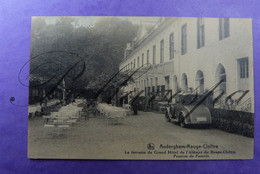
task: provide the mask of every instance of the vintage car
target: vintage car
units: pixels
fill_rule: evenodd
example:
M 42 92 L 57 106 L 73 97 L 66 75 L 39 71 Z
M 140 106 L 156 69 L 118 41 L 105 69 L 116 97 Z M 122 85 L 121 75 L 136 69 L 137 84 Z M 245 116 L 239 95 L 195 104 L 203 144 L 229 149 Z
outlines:
M 193 125 L 198 124 L 202 125 L 209 126 L 212 122 L 211 114 L 209 109 L 205 104 L 205 100 L 203 100 L 203 96 L 193 95 L 194 94 L 190 94 L 186 95 L 179 95 L 174 98 L 175 99 L 175 103 L 169 103 L 168 107 L 166 109 L 165 113 L 165 117 L 166 121 L 171 122 L 175 122 L 179 123 L 181 127 L 185 127 L 188 125 Z

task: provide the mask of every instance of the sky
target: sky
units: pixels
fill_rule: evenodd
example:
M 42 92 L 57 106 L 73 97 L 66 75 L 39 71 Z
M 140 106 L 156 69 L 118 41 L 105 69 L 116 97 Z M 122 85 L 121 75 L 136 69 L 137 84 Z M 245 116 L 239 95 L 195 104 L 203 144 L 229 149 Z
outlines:
M 103 16 L 96 17 L 98 16 L 73 16 L 77 19 L 78 23 L 78 26 L 84 26 L 86 27 L 90 25 L 93 25 L 97 20 L 103 18 L 107 18 Z M 143 22 L 147 22 L 156 23 L 159 19 L 159 17 L 129 17 L 125 16 L 117 18 L 124 20 L 128 20 L 132 22 L 134 24 L 141 24 Z M 55 16 L 51 17 L 49 16 L 44 18 L 47 24 L 55 24 L 57 20 L 60 16 Z

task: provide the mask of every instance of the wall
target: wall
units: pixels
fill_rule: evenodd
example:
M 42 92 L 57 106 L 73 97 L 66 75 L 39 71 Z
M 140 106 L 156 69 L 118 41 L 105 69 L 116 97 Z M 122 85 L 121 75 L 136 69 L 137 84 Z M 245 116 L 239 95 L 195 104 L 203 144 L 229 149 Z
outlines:
M 204 88 L 209 89 L 217 83 L 216 74 L 217 68 L 220 63 L 224 66 L 226 73 L 226 93 L 222 99 L 226 97 L 239 89 L 239 69 L 237 59 L 245 57 L 248 57 L 249 63 L 249 83 L 248 85 L 249 93 L 243 98 L 242 103 L 246 101 L 250 97 L 251 105 L 250 111 L 254 112 L 254 107 L 252 104 L 254 100 L 253 93 L 253 71 L 252 28 L 251 19 L 240 19 L 230 18 L 229 20 L 230 32 L 229 37 L 219 40 L 219 18 L 203 18 L 204 22 L 205 38 L 205 46 L 198 49 L 197 46 L 197 18 L 173 18 L 168 20 L 164 23 L 145 40 L 138 48 L 135 52 L 131 54 L 125 61 L 120 64 L 120 68 L 135 60 L 139 56 L 141 66 L 142 54 L 144 52 L 144 61 L 146 64 L 147 49 L 149 49 L 150 62 L 152 63 L 153 47 L 156 43 L 156 64 L 159 64 L 160 70 L 156 69 L 151 70 L 149 75 L 140 77 L 140 81 L 149 76 L 149 82 L 151 77 L 158 77 L 158 81 L 159 85 L 164 85 L 165 81 L 164 77 L 169 75 L 170 79 L 170 88 L 173 89 L 174 85 L 173 78 L 176 74 L 179 88 L 180 87 L 182 75 L 184 72 L 187 76 L 188 82 L 188 87 L 192 87 L 194 89 L 197 87 L 195 81 L 197 71 L 200 70 L 204 73 Z M 183 55 L 181 53 L 181 29 L 183 24 L 187 24 L 187 53 Z M 169 35 L 174 32 L 174 58 L 170 61 L 169 50 Z M 164 39 L 164 63 L 160 64 L 160 41 Z M 171 61 L 172 67 L 171 71 L 165 71 L 166 63 Z M 238 99 L 241 94 L 238 94 L 232 97 Z M 129 86 L 127 90 L 133 90 L 134 86 Z M 155 78 L 152 83 L 155 84 Z

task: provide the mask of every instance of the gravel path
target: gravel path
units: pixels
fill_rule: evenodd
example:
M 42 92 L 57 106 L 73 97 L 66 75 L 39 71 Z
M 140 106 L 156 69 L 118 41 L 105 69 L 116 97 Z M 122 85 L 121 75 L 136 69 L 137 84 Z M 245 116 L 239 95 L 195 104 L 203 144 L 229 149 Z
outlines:
M 132 115 L 128 116 L 124 119 L 122 124 L 117 125 L 107 124 L 106 120 L 99 118 L 90 118 L 89 121 L 83 121 L 79 122 L 74 126 L 68 129 L 54 128 L 46 128 L 42 125 L 43 119 L 38 117 L 28 120 L 28 158 L 55 158 L 78 159 L 172 159 L 176 160 L 191 159 L 199 160 L 204 159 L 249 159 L 253 157 L 253 145 L 254 139 L 214 129 L 183 128 L 173 123 L 165 122 L 163 114 L 159 114 L 150 112 L 140 112 L 137 116 Z M 150 143 L 154 144 L 155 149 L 149 151 L 146 145 Z

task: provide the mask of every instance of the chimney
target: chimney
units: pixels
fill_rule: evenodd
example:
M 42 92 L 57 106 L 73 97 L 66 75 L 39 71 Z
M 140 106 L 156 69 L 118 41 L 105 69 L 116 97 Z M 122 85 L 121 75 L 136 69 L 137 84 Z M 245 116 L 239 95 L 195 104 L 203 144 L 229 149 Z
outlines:
M 124 55 L 125 58 L 129 55 L 132 50 L 131 43 L 127 43 L 127 44 Z

